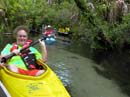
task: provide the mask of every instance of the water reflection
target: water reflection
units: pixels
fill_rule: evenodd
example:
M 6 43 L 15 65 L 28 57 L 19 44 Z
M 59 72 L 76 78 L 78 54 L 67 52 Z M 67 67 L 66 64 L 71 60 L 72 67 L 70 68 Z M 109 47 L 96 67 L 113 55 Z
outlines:
M 130 59 L 129 52 L 128 50 L 124 50 L 122 51 L 113 51 L 108 53 L 107 51 L 107 53 L 101 52 L 96 53 L 95 60 L 96 58 L 96 63 L 97 61 L 99 65 L 98 65 L 94 67 L 98 74 L 99 74 L 105 77 L 106 78 L 113 80 L 119 85 L 117 86 L 120 86 L 121 91 L 126 94 L 130 96 L 130 81 L 129 83 L 130 79 L 129 77 L 130 73 Z M 100 69 L 101 66 L 104 69 Z M 101 55 L 103 56 L 100 56 Z
M 107 52 L 108 53 L 104 52 L 93 52 L 83 43 L 78 43 L 80 44 L 75 45 L 77 44 L 72 45 L 67 48 L 70 52 L 76 53 L 79 55 L 93 60 L 92 62 L 88 62 L 91 60 L 86 61 L 86 64 L 87 66 L 85 66 L 84 61 L 82 57 L 77 61 L 80 61 L 80 65 L 83 67 L 81 72 L 79 69 L 81 67 L 79 66 L 77 70 L 75 73 L 79 70 L 79 79 L 81 78 L 82 80 L 78 80 L 81 82 L 79 87 L 77 86 L 78 82 L 74 82 L 78 79 L 74 79 L 73 81 L 73 85 L 75 83 L 77 87 L 81 89 L 83 91 L 81 91 L 78 89 L 76 90 L 81 92 L 77 94 L 75 90 L 73 92 L 75 91 L 75 93 L 71 93 L 75 96 L 74 97 L 82 96 L 83 97 L 127 97 L 126 92 L 129 96 L 130 91 L 129 93 L 129 75 L 130 73 L 127 72 L 129 71 L 128 69 L 130 66 L 129 62 L 130 58 L 127 51 L 127 53 L 124 53 L 124 50 L 122 53 L 116 52 L 117 53 Z M 88 77 L 90 76 L 86 73 L 89 73 L 90 75 L 92 77 Z M 99 85 L 100 84 L 105 87 L 102 87 Z M 89 69 L 89 72 L 87 72 L 87 69 Z M 106 86 L 108 85 L 112 86 L 110 87 Z M 92 90 L 94 94 L 91 94 Z M 113 88 L 115 85 L 116 89 Z M 85 75 L 82 73 L 84 71 Z M 93 75 L 94 71 L 96 73 Z M 80 77 L 81 75 L 83 78 L 83 79 Z M 84 80 L 84 79 L 86 79 L 86 83 Z M 94 83 L 93 80 L 95 80 L 96 81 Z M 96 88 L 99 88 L 97 91 Z M 90 78 L 93 77 L 95 77 L 95 79 L 94 78 Z M 86 90 L 85 87 L 83 86 L 86 86 Z M 76 77 L 78 75 L 77 73 Z M 77 88 L 74 86 L 73 86 L 73 87 Z M 103 91 L 102 92 L 102 93 L 99 92 Z M 87 96 L 84 95 L 86 94 Z M 94 61 L 94 65 L 93 63 Z M 73 74 L 72 76 L 74 76 Z M 95 84 L 96 82 L 97 84 Z M 86 67 L 86 70 L 85 68 Z M 92 69 L 94 70 L 91 70 Z M 84 82 L 84 85 L 83 84 Z M 87 89 L 88 88 L 90 89 Z M 111 90 L 108 90 L 109 89 Z M 77 95 L 74 95 L 75 94 Z
M 59 77 L 62 81 L 65 86 L 69 85 L 70 83 L 71 85 L 71 80 L 69 80 L 71 77 L 71 73 L 69 69 L 70 68 L 66 66 L 69 66 L 67 65 L 62 62 L 57 62 L 59 63 L 54 63 L 52 68 L 55 69 L 55 72 Z

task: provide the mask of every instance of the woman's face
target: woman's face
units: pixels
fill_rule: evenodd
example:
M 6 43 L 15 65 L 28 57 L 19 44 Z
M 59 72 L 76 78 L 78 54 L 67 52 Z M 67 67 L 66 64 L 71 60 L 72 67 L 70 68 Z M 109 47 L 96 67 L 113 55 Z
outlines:
M 27 32 L 24 30 L 19 30 L 17 34 L 17 44 L 22 45 L 23 46 L 26 42 L 28 38 Z

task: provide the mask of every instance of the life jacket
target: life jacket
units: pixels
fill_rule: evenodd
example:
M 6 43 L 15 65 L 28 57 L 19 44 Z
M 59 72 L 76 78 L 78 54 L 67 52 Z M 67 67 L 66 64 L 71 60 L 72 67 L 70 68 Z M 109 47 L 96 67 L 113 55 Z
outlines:
M 53 29 L 47 29 L 44 34 L 47 36 L 45 37 L 47 37 L 53 33 Z
M 33 54 L 29 48 L 27 49 L 22 52 L 21 51 L 20 57 L 21 55 L 21 58 L 25 64 L 26 66 L 29 70 L 36 69 L 41 69 L 41 67 L 39 67 L 39 66 L 36 62 L 35 54 Z M 16 49 L 18 49 L 18 47 L 17 43 L 13 43 L 13 45 L 11 49 L 10 50 L 11 52 Z M 23 45 L 22 49 L 25 48 L 30 45 L 32 41 L 30 40 L 29 40 L 24 44 L 26 45 Z

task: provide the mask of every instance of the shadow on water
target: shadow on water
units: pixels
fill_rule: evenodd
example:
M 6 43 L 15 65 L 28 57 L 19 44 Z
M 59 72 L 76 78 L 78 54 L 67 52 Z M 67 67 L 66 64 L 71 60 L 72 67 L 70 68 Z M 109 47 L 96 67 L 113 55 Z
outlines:
M 94 52 L 89 48 L 88 44 L 84 43 L 85 42 L 76 41 L 74 42 L 73 42 L 65 48 L 66 50 L 71 52 L 75 53 L 84 57 L 90 58 L 91 60 L 92 56 L 92 52 Z
M 130 96 L 130 76 L 129 78 L 130 72 L 130 60 L 129 51 L 125 50 L 126 51 L 116 51 L 108 52 L 100 51 L 96 51 L 94 54 L 94 60 L 97 62 L 99 66 L 94 66 L 94 68 L 97 72 L 99 74 L 107 78 L 107 79 L 114 80 L 120 87 L 123 93 L 128 94 L 126 95 Z M 101 68 L 99 67 L 103 67 L 103 69 Z
M 93 66 L 93 67 L 98 74 L 110 80 L 112 80 L 117 83 L 117 84 L 120 88 L 123 93 L 128 95 L 129 97 L 130 95 L 130 76 L 129 78 L 130 74 L 130 52 L 128 50 L 118 51 L 114 50 L 116 51 L 109 51 L 97 50 L 93 51 L 87 47 L 87 44 L 83 43 L 75 43 L 73 44 L 69 47 L 66 49 L 69 50 L 71 52 L 76 53 L 84 57 L 94 60 L 95 64 L 96 62 L 97 64 Z

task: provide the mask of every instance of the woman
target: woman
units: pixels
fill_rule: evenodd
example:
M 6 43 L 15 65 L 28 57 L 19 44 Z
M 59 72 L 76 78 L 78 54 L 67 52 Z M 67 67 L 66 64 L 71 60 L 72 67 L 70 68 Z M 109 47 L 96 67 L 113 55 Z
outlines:
M 10 70 L 17 73 L 33 76 L 37 76 L 42 74 L 45 71 L 43 70 L 38 69 L 36 64 L 36 60 L 41 59 L 45 62 L 47 61 L 47 52 L 46 47 L 44 41 L 39 40 L 41 47 L 42 51 L 42 55 L 34 48 L 33 47 L 29 47 L 29 49 L 25 50 L 24 53 L 20 53 L 20 50 L 25 47 L 29 45 L 31 41 L 28 40 L 28 36 L 29 30 L 28 31 L 27 27 L 23 26 L 18 26 L 14 31 L 14 33 L 13 33 L 16 39 L 16 43 L 11 44 L 7 44 L 3 50 L 2 49 L 1 55 L 1 59 L 4 56 L 8 55 L 15 52 L 16 56 L 14 56 L 5 63 L 0 63 L 0 66 L 5 66 L 5 64 L 8 68 Z

